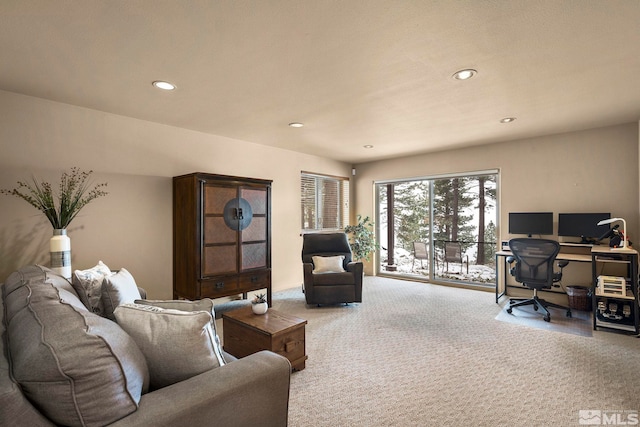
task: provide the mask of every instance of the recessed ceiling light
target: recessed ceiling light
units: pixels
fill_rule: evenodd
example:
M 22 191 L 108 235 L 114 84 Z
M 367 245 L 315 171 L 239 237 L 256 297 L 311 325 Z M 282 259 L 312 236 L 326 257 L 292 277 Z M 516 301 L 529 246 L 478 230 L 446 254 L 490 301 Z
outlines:
M 469 79 L 477 74 L 477 71 L 473 69 L 462 69 L 464 70 L 460 70 L 453 74 L 453 78 L 457 79 L 458 80 L 465 80 Z
M 304 126 L 303 123 L 295 122 L 289 123 L 289 127 L 300 128 Z
M 500 120 L 500 123 L 510 123 L 516 120 L 516 118 L 514 117 L 507 117 Z
M 363 147 L 366 149 L 371 149 L 375 147 L 372 145 L 364 145 Z
M 164 90 L 173 90 L 177 87 L 171 83 L 164 81 L 155 81 L 151 84 L 157 88 Z

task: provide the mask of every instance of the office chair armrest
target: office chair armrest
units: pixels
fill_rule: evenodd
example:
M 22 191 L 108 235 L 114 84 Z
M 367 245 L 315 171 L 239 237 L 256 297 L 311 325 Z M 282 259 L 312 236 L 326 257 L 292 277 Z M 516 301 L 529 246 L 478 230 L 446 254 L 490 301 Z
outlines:
M 569 261 L 563 260 L 564 261 L 559 261 L 558 263 L 558 267 L 562 269 L 562 268 L 566 267 L 569 263 Z
M 517 259 L 513 256 L 507 256 L 506 258 L 506 262 L 510 264 L 514 263 L 516 260 Z

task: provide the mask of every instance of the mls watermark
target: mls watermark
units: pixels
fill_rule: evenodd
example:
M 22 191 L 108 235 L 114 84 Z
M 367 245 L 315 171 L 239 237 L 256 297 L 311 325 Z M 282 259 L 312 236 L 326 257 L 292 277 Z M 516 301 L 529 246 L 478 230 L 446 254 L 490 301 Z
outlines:
M 640 425 L 640 421 L 639 412 L 636 410 L 624 410 L 620 411 L 614 410 L 579 410 L 579 425 L 600 425 L 623 426 L 631 426 Z

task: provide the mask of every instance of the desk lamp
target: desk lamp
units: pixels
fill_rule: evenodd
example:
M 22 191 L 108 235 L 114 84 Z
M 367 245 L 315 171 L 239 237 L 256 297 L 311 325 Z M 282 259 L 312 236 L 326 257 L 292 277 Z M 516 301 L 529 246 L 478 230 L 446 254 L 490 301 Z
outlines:
M 628 249 L 627 240 L 626 221 L 622 218 L 612 218 L 608 219 L 602 220 L 597 223 L 598 226 L 603 225 L 609 224 L 616 221 L 622 221 L 623 225 L 623 230 L 622 232 L 623 236 L 622 241 L 623 241 L 622 245 L 623 246 L 611 248 L 614 250 L 624 250 Z

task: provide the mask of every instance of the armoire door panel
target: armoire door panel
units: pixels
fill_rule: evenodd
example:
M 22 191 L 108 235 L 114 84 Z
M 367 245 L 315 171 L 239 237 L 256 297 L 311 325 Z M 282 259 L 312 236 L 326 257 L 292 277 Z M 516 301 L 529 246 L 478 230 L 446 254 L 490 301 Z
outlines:
M 258 243 L 242 244 L 242 270 L 257 268 L 262 268 L 267 266 L 267 242 Z
M 246 229 L 242 231 L 242 242 L 261 241 L 266 240 L 267 232 L 266 226 L 267 224 L 267 219 L 264 217 L 255 217 L 254 215 L 252 222 Z
M 246 188 L 242 188 L 240 194 L 241 192 L 241 197 L 248 201 L 251 206 L 254 215 L 265 215 L 267 208 L 267 192 L 263 190 L 252 189 Z
M 215 275 L 237 273 L 237 252 L 234 246 L 223 245 L 221 246 L 210 246 L 204 247 L 203 253 L 202 272 L 202 276 L 205 277 Z
M 224 218 L 220 217 L 205 217 L 203 234 L 204 244 L 221 244 L 219 243 L 236 244 L 237 233 L 233 230 L 226 226 Z
M 204 186 L 204 214 L 216 214 L 223 215 L 225 205 L 231 200 L 238 197 L 236 188 L 219 186 L 205 183 Z

